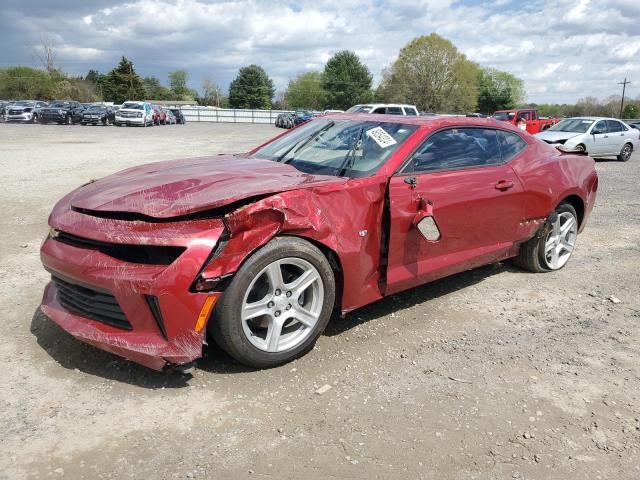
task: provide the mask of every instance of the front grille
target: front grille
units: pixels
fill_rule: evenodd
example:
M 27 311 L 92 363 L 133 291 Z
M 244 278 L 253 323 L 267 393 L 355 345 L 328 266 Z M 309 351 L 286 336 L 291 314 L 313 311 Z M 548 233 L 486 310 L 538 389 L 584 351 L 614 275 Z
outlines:
M 137 118 L 138 114 L 137 112 L 128 112 L 124 111 L 126 112 L 120 112 L 120 116 L 124 118 Z
M 186 249 L 185 247 L 146 245 L 116 244 L 98 241 L 76 236 L 62 231 L 58 231 L 54 239 L 63 243 L 79 248 L 97 250 L 104 254 L 125 262 L 155 265 L 169 265 L 181 255 Z
M 24 112 L 21 110 L 9 110 L 8 113 L 10 115 L 20 115 Z
M 52 275 L 52 279 L 57 288 L 57 297 L 60 304 L 65 308 L 84 317 L 88 318 L 126 330 L 132 330 L 131 326 L 113 295 L 106 291 L 93 288 L 94 287 L 81 286 L 63 279 L 56 275 Z

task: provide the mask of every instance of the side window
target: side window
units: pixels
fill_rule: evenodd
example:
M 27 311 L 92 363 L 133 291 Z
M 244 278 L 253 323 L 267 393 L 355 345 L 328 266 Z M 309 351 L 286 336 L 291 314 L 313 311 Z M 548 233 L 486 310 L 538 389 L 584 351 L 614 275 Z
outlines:
M 379 114 L 385 114 L 386 112 L 386 108 L 384 107 L 379 107 L 377 108 L 370 113 Z
M 537 120 L 538 118 L 538 112 L 534 110 L 530 112 L 531 114 L 531 120 Z
M 453 169 L 501 164 L 502 160 L 495 130 L 476 128 L 454 128 L 435 133 L 428 138 L 412 156 L 405 170 L 419 173 L 447 169 Z
M 497 131 L 498 139 L 500 146 L 502 161 L 505 163 L 509 161 L 526 148 L 527 144 L 519 135 L 511 132 L 501 131 Z
M 592 133 L 596 131 L 600 133 L 607 133 L 608 131 L 607 127 L 606 120 L 601 120 L 596 123 L 592 130 Z
M 387 114 L 396 115 L 403 115 L 403 112 L 401 107 L 387 107 L 386 112 Z
M 410 107 L 404 107 L 405 113 L 408 116 L 417 116 L 417 112 L 414 108 Z
M 621 132 L 626 130 L 621 123 L 614 120 L 607 120 L 608 131 L 611 132 Z
M 531 120 L 530 113 L 529 111 L 518 112 L 518 119 L 523 119 L 527 121 Z

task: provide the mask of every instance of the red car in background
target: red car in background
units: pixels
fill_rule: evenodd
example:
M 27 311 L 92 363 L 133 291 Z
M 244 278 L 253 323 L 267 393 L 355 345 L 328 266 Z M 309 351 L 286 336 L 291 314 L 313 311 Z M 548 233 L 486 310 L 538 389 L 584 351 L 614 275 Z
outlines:
M 157 105 L 151 105 L 153 116 L 154 125 L 166 125 L 167 121 L 166 113 L 163 108 Z
M 77 339 L 158 370 L 192 362 L 201 356 L 206 332 L 234 358 L 252 367 L 265 368 L 283 364 L 309 351 L 335 311 L 343 314 L 389 295 L 464 270 L 510 258 L 528 271 L 543 272 L 558 270 L 567 263 L 594 204 L 598 182 L 593 160 L 587 156 L 563 152 L 501 121 L 478 118 L 340 114 L 315 119 L 241 156 L 218 156 L 155 163 L 132 168 L 82 186 L 58 202 L 49 218 L 50 234 L 41 247 L 41 260 L 53 278 L 45 290 L 41 311 Z
M 513 109 L 511 110 L 504 110 L 496 111 L 493 116 L 498 120 L 504 121 L 516 126 L 522 121 L 526 126 L 526 131 L 533 135 L 549 128 L 560 121 L 556 118 L 540 117 L 536 109 Z

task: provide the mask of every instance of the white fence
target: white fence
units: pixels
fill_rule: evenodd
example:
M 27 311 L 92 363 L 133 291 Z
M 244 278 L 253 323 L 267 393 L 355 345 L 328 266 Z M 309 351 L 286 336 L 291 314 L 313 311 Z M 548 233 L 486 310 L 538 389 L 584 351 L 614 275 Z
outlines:
M 241 123 L 274 123 L 278 115 L 282 113 L 292 113 L 291 111 L 283 110 L 265 110 L 231 109 L 198 108 L 182 107 L 180 109 L 188 122 Z

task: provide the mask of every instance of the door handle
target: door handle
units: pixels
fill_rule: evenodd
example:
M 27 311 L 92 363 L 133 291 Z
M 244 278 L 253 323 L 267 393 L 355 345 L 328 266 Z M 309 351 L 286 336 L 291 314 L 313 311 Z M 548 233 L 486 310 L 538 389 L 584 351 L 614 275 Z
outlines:
M 514 185 L 513 181 L 502 180 L 495 184 L 495 188 L 498 190 L 504 191 L 509 189 L 513 187 Z
M 603 139 L 604 138 L 608 138 L 608 135 L 604 135 Z

